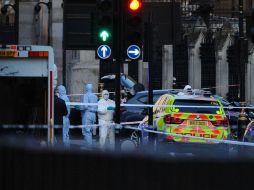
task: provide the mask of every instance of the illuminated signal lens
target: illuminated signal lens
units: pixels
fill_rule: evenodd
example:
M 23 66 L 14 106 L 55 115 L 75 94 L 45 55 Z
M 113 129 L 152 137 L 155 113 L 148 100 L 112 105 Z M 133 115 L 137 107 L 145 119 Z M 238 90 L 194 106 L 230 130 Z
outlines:
M 113 8 L 114 2 L 114 0 L 97 0 L 96 9 L 95 20 L 96 20 L 94 28 L 95 28 L 95 31 L 93 32 L 96 32 L 94 36 L 96 45 L 101 46 L 99 45 L 106 44 L 111 45 L 111 44 L 113 41 L 113 30 L 114 18 L 113 20 L 114 12 Z
M 135 11 L 139 10 L 141 6 L 141 2 L 137 0 L 131 0 L 129 4 L 129 9 L 133 11 Z
M 99 38 L 104 42 L 108 41 L 108 39 L 109 39 L 111 35 L 109 31 L 107 30 L 103 30 L 99 32 Z

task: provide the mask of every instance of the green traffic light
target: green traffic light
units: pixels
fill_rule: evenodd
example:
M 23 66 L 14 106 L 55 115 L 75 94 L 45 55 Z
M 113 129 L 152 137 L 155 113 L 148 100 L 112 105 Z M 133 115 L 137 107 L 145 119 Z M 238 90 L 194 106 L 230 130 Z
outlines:
M 110 33 L 106 30 L 102 30 L 99 34 L 99 36 L 103 42 L 109 41 L 108 40 L 110 36 Z

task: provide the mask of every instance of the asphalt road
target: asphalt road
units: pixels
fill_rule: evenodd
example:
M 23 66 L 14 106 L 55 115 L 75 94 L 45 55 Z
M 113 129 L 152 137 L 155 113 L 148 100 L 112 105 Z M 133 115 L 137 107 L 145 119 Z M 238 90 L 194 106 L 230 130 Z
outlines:
M 127 136 L 121 136 L 118 134 L 116 134 L 116 145 L 115 152 L 123 152 L 134 153 L 151 156 L 170 158 L 174 157 L 189 158 L 194 158 L 198 157 L 219 159 L 232 158 L 243 158 L 248 157 L 254 158 L 254 148 L 252 147 L 232 145 L 223 144 L 181 143 L 166 142 L 150 141 L 133 141 Z M 2 135 L 0 139 L 2 143 L 11 143 L 19 145 L 47 147 L 47 136 L 45 131 L 27 134 L 20 130 L 10 130 L 12 131 L 5 132 L 1 131 L 0 135 Z M 100 151 L 98 132 L 96 136 L 93 136 L 93 148 L 88 150 L 85 145 L 84 140 L 80 129 L 70 130 L 70 150 L 85 151 Z M 56 131 L 56 142 L 54 146 L 56 148 L 66 149 L 65 148 L 62 141 L 61 131 Z

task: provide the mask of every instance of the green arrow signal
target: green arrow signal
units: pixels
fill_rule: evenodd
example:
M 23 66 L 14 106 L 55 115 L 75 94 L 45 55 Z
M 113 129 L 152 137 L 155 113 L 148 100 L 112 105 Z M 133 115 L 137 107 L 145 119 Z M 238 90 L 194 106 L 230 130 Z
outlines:
M 101 32 L 100 31 L 100 35 L 99 35 L 103 42 L 104 41 L 105 43 L 105 40 L 106 42 L 109 37 L 109 32 L 108 32 L 104 30 Z

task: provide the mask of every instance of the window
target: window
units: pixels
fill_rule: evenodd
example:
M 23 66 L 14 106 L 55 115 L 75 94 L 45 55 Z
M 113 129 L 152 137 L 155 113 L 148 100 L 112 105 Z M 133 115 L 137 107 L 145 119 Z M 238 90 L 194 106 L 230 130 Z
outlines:
M 216 114 L 217 110 L 218 112 L 220 108 L 218 107 L 217 109 L 215 106 L 219 106 L 220 106 L 218 102 L 217 101 L 213 101 L 195 100 L 175 100 L 174 105 L 179 109 L 179 112 L 196 113 L 203 113 Z M 214 106 L 214 109 L 213 107 L 197 107 L 199 106 Z M 177 107 L 178 106 L 192 106 L 190 107 Z
M 142 97 L 138 98 L 138 101 L 143 103 L 146 104 L 148 103 L 148 95 L 144 95 L 146 96 L 140 96 Z M 158 95 L 153 95 L 153 103 L 155 103 L 161 95 L 157 94 Z

